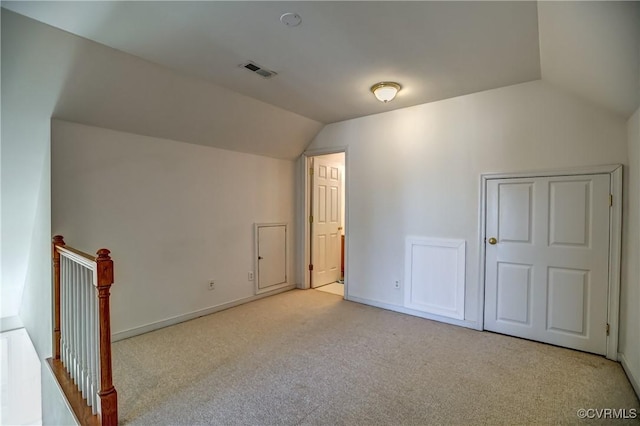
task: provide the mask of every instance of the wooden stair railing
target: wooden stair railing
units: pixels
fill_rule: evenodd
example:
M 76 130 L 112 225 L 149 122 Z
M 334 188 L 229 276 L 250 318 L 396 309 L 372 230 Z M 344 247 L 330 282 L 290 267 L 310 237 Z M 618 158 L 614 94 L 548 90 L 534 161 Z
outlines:
M 117 407 L 117 393 L 112 382 L 111 342 L 109 298 L 111 285 L 113 281 L 113 263 L 106 248 L 98 250 L 96 256 L 89 255 L 66 245 L 62 236 L 56 235 L 53 239 L 52 247 L 53 267 L 53 304 L 54 314 L 53 347 L 53 357 L 47 360 L 80 425 L 91 425 L 114 426 L 118 424 Z

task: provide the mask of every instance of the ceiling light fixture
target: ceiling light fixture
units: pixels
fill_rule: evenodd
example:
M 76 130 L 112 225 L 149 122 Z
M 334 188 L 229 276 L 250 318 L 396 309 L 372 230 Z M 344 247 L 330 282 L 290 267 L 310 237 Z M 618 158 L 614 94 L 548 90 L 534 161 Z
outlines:
M 386 103 L 394 99 L 396 95 L 400 90 L 401 88 L 400 84 L 393 82 L 380 82 L 373 85 L 370 90 L 375 96 L 379 101 Z

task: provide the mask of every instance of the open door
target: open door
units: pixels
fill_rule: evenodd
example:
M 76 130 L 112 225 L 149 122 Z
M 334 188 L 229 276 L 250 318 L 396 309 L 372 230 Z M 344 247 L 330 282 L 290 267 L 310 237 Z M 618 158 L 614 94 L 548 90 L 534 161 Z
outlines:
M 313 162 L 311 180 L 312 195 L 311 200 L 311 260 L 312 267 L 311 282 L 311 287 L 314 288 L 338 281 L 341 277 L 342 233 L 341 214 L 342 181 L 343 177 L 341 165 L 330 161 L 322 157 L 314 157 Z

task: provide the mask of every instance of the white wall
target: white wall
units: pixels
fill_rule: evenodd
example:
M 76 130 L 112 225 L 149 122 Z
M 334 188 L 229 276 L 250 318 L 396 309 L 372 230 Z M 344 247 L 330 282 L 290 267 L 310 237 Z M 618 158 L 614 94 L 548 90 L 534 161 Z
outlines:
M 115 267 L 115 283 L 112 288 L 112 331 L 115 335 L 136 333 L 136 329 L 157 323 L 156 328 L 166 320 L 252 297 L 255 283 L 248 281 L 248 271 L 254 271 L 254 222 L 289 222 L 288 247 L 294 247 L 294 162 L 120 132 L 55 120 L 52 127 L 52 232 L 65 236 L 67 243 L 79 249 L 93 253 L 102 246 L 111 249 Z M 288 256 L 288 277 L 293 277 L 293 249 Z M 207 290 L 210 278 L 216 281 L 215 291 Z
M 544 81 L 565 89 L 627 117 L 632 115 L 640 102 L 640 9 L 640 1 L 537 1 L 541 73 Z
M 478 261 L 479 184 L 480 173 L 552 169 L 626 162 L 626 128 L 624 119 L 562 93 L 540 81 L 536 81 L 328 125 L 317 136 L 307 149 L 348 146 L 347 174 L 348 178 L 348 264 L 347 273 L 349 296 L 380 304 L 402 307 L 402 290 L 394 289 L 394 279 L 403 279 L 405 237 L 409 235 L 463 239 L 467 241 L 465 318 L 471 327 L 478 318 Z
M 20 314 L 41 358 L 49 355 L 51 348 L 50 299 L 49 281 L 50 275 L 49 243 L 50 239 L 50 117 L 137 133 L 283 158 L 295 158 L 322 125 L 314 121 L 200 80 L 186 77 L 165 68 L 1 9 L 2 19 L 2 70 L 1 199 L 2 252 L 1 265 L 2 317 Z
M 323 124 L 197 79 L 186 77 L 154 64 L 56 29 L 0 8 L 1 18 L 1 107 L 2 111 L 0 157 L 0 218 L 1 236 L 0 281 L 1 317 L 19 314 L 41 359 L 51 355 L 51 325 L 50 242 L 51 237 L 50 160 L 50 134 L 52 117 L 126 131 L 284 158 L 295 158 Z M 67 408 L 52 403 L 44 406 L 43 421 L 65 415 L 51 410 Z M 43 401 L 57 401 L 59 397 L 48 394 L 54 387 L 43 387 Z
M 629 158 L 628 167 L 625 171 L 625 195 L 623 217 L 623 252 L 620 315 L 620 331 L 619 350 L 622 362 L 635 387 L 636 393 L 640 394 L 640 109 L 627 121 L 628 135 L 628 154 Z
M 42 410 L 43 414 L 42 423 L 45 426 L 71 426 L 80 425 L 69 405 L 59 388 L 58 382 L 46 361 L 42 361 L 42 368 L 41 382 L 43 399 L 42 402 Z
M 2 390 L 0 397 L 1 402 L 0 419 L 0 424 L 7 425 L 33 425 L 41 422 L 41 363 L 25 329 L 20 329 L 0 333 L 0 386 Z

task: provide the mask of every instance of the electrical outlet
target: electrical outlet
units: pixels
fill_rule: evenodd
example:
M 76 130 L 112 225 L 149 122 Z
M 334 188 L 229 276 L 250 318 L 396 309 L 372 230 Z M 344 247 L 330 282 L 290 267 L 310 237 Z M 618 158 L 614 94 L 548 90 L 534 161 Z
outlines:
M 394 288 L 396 289 L 400 289 L 400 282 L 399 280 L 395 280 L 394 283 Z
M 208 289 L 210 290 L 214 290 L 215 288 L 215 282 L 214 280 L 210 280 L 209 283 Z
M 249 281 L 253 281 L 254 279 L 254 273 L 253 271 L 249 271 L 248 274 L 248 279 Z

